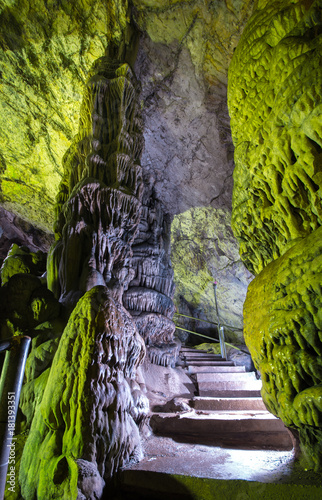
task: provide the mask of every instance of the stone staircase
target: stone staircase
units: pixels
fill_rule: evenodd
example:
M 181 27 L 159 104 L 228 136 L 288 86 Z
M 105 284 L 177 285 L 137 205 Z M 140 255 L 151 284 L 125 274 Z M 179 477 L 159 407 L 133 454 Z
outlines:
M 235 366 L 233 362 L 221 358 L 221 356 L 190 348 L 183 347 L 180 354 L 182 361 L 196 387 L 195 397 L 186 402 L 190 406 L 186 412 L 174 413 L 154 412 L 151 417 L 150 424 L 155 434 L 170 437 L 178 441 L 226 447 L 268 449 L 284 450 L 293 448 L 290 435 L 282 421 L 267 411 L 260 395 L 261 381 L 256 378 L 255 372 L 246 372 L 244 366 Z
M 306 494 L 306 487 L 301 493 L 296 484 L 280 484 L 280 482 L 290 483 L 290 474 L 293 457 L 291 438 L 282 422 L 267 411 L 260 396 L 261 381 L 257 380 L 254 372 L 246 372 L 244 366 L 235 366 L 233 362 L 225 360 L 218 356 L 186 348 L 181 348 L 181 366 L 173 371 L 184 372 L 184 382 L 181 387 L 181 398 L 178 391 L 172 392 L 178 396 L 166 403 L 151 405 L 150 424 L 154 432 L 147 439 L 144 446 L 144 459 L 139 463 L 130 465 L 119 473 L 117 485 L 117 494 L 113 500 L 199 500 L 223 498 L 228 500 L 246 498 L 250 500 L 261 498 L 277 499 L 294 497 L 303 500 L 307 498 L 321 498 L 322 485 Z M 161 370 L 165 370 L 165 379 L 172 379 L 168 368 L 160 368 L 156 388 L 163 391 Z M 146 372 L 150 380 L 156 367 L 150 372 Z

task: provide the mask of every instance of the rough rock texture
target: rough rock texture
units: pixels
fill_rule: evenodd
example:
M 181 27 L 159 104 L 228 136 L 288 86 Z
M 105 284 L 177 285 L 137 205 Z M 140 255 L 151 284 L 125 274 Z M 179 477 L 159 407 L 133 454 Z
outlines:
M 131 269 L 132 243 L 137 232 L 141 214 L 142 182 L 140 159 L 143 144 L 142 127 L 137 98 L 137 82 L 128 64 L 115 59 L 111 55 L 97 59 L 90 74 L 82 106 L 79 132 L 65 157 L 64 174 L 57 197 L 55 233 L 56 241 L 51 250 L 48 265 L 48 293 L 57 305 L 59 299 L 68 322 L 63 334 L 61 324 L 50 325 L 47 332 L 34 332 L 33 347 L 26 371 L 27 380 L 22 392 L 21 408 L 30 431 L 21 459 L 20 478 L 23 498 L 40 498 L 96 499 L 102 496 L 105 482 L 124 464 L 141 456 L 139 428 L 145 423 L 148 401 L 135 381 L 136 368 L 143 360 L 145 353 L 144 341 L 139 334 L 131 317 L 122 304 L 122 295 L 134 273 Z M 7 274 L 8 282 L 2 287 L 26 298 L 26 279 L 36 290 L 39 279 L 29 274 Z M 110 47 L 110 53 L 115 55 L 126 54 L 126 47 Z M 41 308 L 36 309 L 38 322 L 44 321 Z M 22 319 L 30 326 L 32 319 L 25 315 Z
M 265 0 L 257 2 L 256 9 L 245 30 L 230 67 L 229 102 L 236 161 L 232 224 L 235 233 L 241 244 L 241 256 L 249 270 L 260 273 L 250 285 L 245 306 L 245 339 L 263 379 L 263 397 L 269 408 L 299 435 L 301 447 L 310 467 L 320 469 L 322 465 L 321 432 L 322 398 L 321 359 L 322 347 L 321 324 L 321 201 L 322 171 L 321 88 L 322 79 L 321 60 L 321 1 L 286 0 L 269 2 Z
M 79 111 L 79 104 L 89 69 L 97 58 L 103 55 L 109 42 L 120 42 L 127 23 L 127 2 L 91 0 L 69 2 L 48 0 L 3 0 L 0 7 L 0 66 L 2 82 L 2 92 L 0 102 L 0 146 L 1 200 L 4 206 L 40 227 L 50 231 L 54 218 L 53 209 L 55 197 L 62 174 L 61 159 L 77 130 Z
M 163 206 L 160 201 L 156 199 L 154 179 L 150 177 L 145 183 L 145 188 L 142 203 L 142 208 L 139 229 L 132 246 L 133 256 L 131 260 L 134 276 L 123 296 L 123 304 L 132 315 L 138 329 L 146 344 L 149 357 L 151 362 L 167 366 L 175 363 L 180 345 L 173 341 L 175 326 L 172 320 L 175 309 L 173 302 L 174 289 L 173 272 L 170 260 L 170 224 L 169 217 L 164 215 Z
M 59 183 L 63 174 L 61 159 L 77 131 L 80 103 L 88 73 L 94 61 L 104 55 L 109 43 L 120 44 L 128 24 L 129 14 L 127 0 L 76 0 L 72 2 L 47 0 L 2 0 L 0 8 L 0 66 L 2 82 L 0 101 L 0 153 L 1 205 L 50 232 L 54 219 L 53 208 Z M 199 188 L 208 193 L 204 201 L 208 203 L 220 194 L 220 202 L 228 206 L 231 198 L 232 151 L 226 100 L 227 69 L 230 59 L 252 7 L 253 0 L 233 0 L 205 2 L 201 0 L 177 1 L 135 0 L 136 19 L 143 33 L 136 72 L 140 80 L 144 81 L 142 100 L 147 121 L 145 162 L 154 171 L 161 169 L 158 175 L 158 189 L 162 196 L 167 196 L 162 176 L 167 166 L 167 176 L 174 185 L 174 176 L 181 162 L 186 171 L 181 170 L 175 183 L 183 192 L 182 197 L 177 203 L 174 190 L 166 199 L 172 203 L 172 211 L 190 208 L 192 197 L 200 201 Z M 216 163 L 219 174 L 216 179 L 213 167 L 213 154 L 217 159 Z M 226 141 L 226 146 L 219 146 L 219 139 Z M 159 146 L 153 138 L 156 133 L 159 138 Z M 196 130 L 199 138 L 193 139 Z M 197 106 L 191 102 L 196 98 Z M 209 188 L 209 178 L 213 187 Z
M 322 463 L 322 332 L 322 295 L 321 291 L 322 275 L 322 227 L 294 246 L 280 258 L 268 265 L 250 284 L 245 305 L 245 339 L 252 353 L 255 364 L 261 369 L 263 383 L 262 396 L 269 410 L 282 419 L 287 426 L 296 429 L 299 433 L 304 453 L 310 465 L 320 470 Z
M 299 238 L 303 237 L 321 225 L 322 215 L 321 200 L 322 166 L 321 91 L 322 72 L 321 59 L 321 1 L 284 0 L 270 2 L 264 1 L 258 2 L 258 7 L 243 33 L 229 70 L 229 93 L 228 98 L 235 152 L 234 190 L 232 223 L 234 231 L 240 242 L 243 261 L 251 271 L 258 273 L 263 267 L 283 253 Z
M 234 236 L 230 227 L 230 212 L 226 210 L 200 207 L 191 209 L 179 215 L 175 216 L 171 228 L 171 236 L 172 242 L 171 253 L 176 289 L 174 300 L 178 311 L 185 313 L 196 318 L 195 324 L 184 322 L 188 329 L 209 335 L 210 324 L 198 322 L 197 318 L 217 322 L 213 282 L 217 280 L 217 296 L 220 320 L 223 324 L 230 325 L 233 329 L 225 328 L 227 339 L 243 341 L 242 335 L 243 321 L 243 305 L 246 295 L 247 287 L 252 278 L 240 259 L 238 243 Z M 191 336 L 192 341 L 200 343 L 200 339 L 196 336 Z M 182 324 L 181 318 L 176 316 L 176 321 Z
M 140 218 L 140 211 L 143 185 L 139 162 L 143 145 L 142 132 L 142 125 L 137 103 L 137 82 L 129 66 L 105 57 L 99 59 L 94 65 L 88 83 L 81 110 L 80 129 L 73 144 L 65 156 L 65 170 L 57 200 L 57 221 L 55 227 L 57 241 L 52 248 L 48 262 L 48 286 L 62 302 L 73 305 L 82 293 L 97 285 L 107 284 L 122 295 L 124 287 L 131 279 L 130 270 L 131 244 L 135 236 Z
M 47 233 L 37 229 L 26 221 L 6 210 L 0 207 L 0 262 L 6 257 L 12 244 L 28 246 L 26 247 L 34 252 L 41 251 L 47 253 L 51 244 L 53 243 L 53 237 Z
M 8 282 L 11 277 L 15 274 L 22 273 L 28 273 L 40 277 L 46 272 L 46 254 L 40 251 L 36 252 L 32 252 L 29 247 L 20 247 L 14 243 L 11 247 L 0 269 L 1 279 L 1 284 L 3 285 Z
M 45 391 L 40 405 L 37 409 L 23 453 L 20 470 L 20 478 L 23 498 L 30 500 L 36 497 L 40 500 L 62 496 L 71 500 L 76 498 L 79 490 L 82 498 L 91 499 L 100 498 L 104 483 L 119 467 L 131 460 L 136 460 L 141 456 L 140 440 L 138 428 L 131 415 L 135 406 L 131 395 L 130 380 L 134 377 L 136 366 L 141 363 L 145 352 L 144 343 L 133 324 L 131 317 L 106 287 L 99 286 L 93 288 L 82 297 L 75 308 L 62 335 L 49 375 Z M 93 469 L 95 473 L 86 473 L 86 469 Z M 92 478 L 93 483 L 88 484 L 88 477 Z
M 208 2 L 202 0 L 180 1 L 135 0 L 136 13 L 135 18 L 139 26 L 147 35 L 141 38 L 136 65 L 136 73 L 142 84 L 142 101 L 145 124 L 145 150 L 142 157 L 142 165 L 156 178 L 156 193 L 171 215 L 183 212 L 194 206 L 230 207 L 231 203 L 233 160 L 233 151 L 226 100 L 227 88 L 227 75 L 229 63 L 253 4 L 252 0 Z
M 0 339 L 9 338 L 14 335 L 25 334 L 33 335 L 35 329 L 45 322 L 50 321 L 58 317 L 60 313 L 60 305 L 51 291 L 47 289 L 46 279 L 41 276 L 45 273 L 46 257 L 40 250 L 36 253 L 32 252 L 27 248 L 13 244 L 0 270 L 2 287 L 0 289 Z

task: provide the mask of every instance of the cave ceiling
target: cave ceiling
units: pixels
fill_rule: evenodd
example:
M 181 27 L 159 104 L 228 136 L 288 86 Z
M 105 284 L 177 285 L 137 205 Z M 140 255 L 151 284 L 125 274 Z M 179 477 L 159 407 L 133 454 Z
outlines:
M 62 159 L 77 131 L 81 98 L 89 70 L 95 60 L 103 55 L 111 42 L 118 44 L 132 15 L 141 33 L 135 69 L 142 86 L 140 101 L 145 123 L 145 148 L 142 160 L 143 169 L 155 179 L 156 192 L 171 215 L 180 213 L 194 206 L 231 207 L 233 152 L 226 101 L 227 73 L 230 60 L 252 8 L 254 0 L 201 1 L 171 1 L 135 0 L 130 8 L 126 0 L 79 0 L 71 2 L 63 0 L 5 0 L 0 3 L 0 60 L 1 82 L 0 105 L 0 204 L 7 210 L 47 232 L 52 231 L 55 197 L 63 174 Z

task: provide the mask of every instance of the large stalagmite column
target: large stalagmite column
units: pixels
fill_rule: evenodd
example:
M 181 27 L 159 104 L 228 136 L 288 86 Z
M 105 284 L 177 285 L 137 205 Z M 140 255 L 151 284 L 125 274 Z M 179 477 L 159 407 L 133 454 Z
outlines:
M 138 387 L 135 381 L 136 368 L 143 360 L 145 353 L 144 343 L 131 317 L 122 304 L 123 293 L 134 274 L 131 270 L 132 243 L 135 237 L 140 219 L 142 191 L 141 167 L 139 163 L 143 142 L 137 95 L 138 85 L 129 65 L 103 57 L 94 64 L 86 89 L 81 111 L 79 132 L 65 157 L 65 171 L 57 202 L 56 242 L 51 251 L 48 264 L 48 278 L 49 286 L 70 316 L 53 361 L 42 400 L 36 409 L 29 436 L 24 449 L 20 472 L 23 497 L 27 500 L 35 498 L 39 500 L 51 498 L 85 499 L 100 498 L 106 481 L 124 464 L 141 456 L 140 440 L 138 427 L 142 418 L 132 395 L 138 399 Z
M 138 108 L 138 85 L 129 65 L 111 61 L 106 57 L 98 60 L 94 65 L 86 90 L 82 105 L 79 132 L 64 159 L 65 172 L 58 197 L 57 210 L 57 219 L 55 230 L 57 241 L 52 250 L 48 265 L 49 285 L 61 302 L 73 306 L 80 295 L 97 284 L 106 285 L 113 291 L 121 291 L 130 279 L 129 271 L 130 267 L 131 247 L 140 219 L 142 192 L 143 188 L 140 161 L 143 144 L 142 123 Z

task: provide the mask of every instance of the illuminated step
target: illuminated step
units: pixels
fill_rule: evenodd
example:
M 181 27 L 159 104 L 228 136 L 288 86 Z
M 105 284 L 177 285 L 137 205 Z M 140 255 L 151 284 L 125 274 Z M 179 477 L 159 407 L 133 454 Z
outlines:
M 219 381 L 215 383 L 213 382 L 202 382 L 198 383 L 199 396 L 218 397 L 260 397 L 260 392 L 262 385 L 261 380 L 255 380 L 253 381 L 247 381 L 243 382 L 237 381 Z
M 258 382 L 258 379 L 256 377 L 255 372 L 225 372 L 209 373 L 197 373 L 196 376 L 198 384 L 206 382 L 212 383 L 215 385 L 219 382 L 231 381 L 237 384 L 247 382 L 251 383 L 254 382 Z M 261 388 L 261 380 L 259 385 Z
M 245 411 L 251 410 L 266 411 L 266 408 L 263 401 L 261 397 L 229 398 L 195 397 L 191 401 L 191 405 L 195 410 L 216 411 L 234 411 L 238 410 Z
M 208 373 L 223 373 L 221 372 L 228 373 L 243 373 L 246 371 L 245 366 L 221 366 L 223 365 L 215 366 L 194 366 L 190 365 L 189 364 L 188 369 L 189 374 Z
M 189 366 L 193 367 L 212 366 L 234 366 L 234 363 L 231 361 L 226 361 L 228 360 L 223 361 L 217 360 L 219 361 L 212 361 L 194 360 L 193 362 L 189 361 Z
M 216 354 L 201 352 L 191 352 L 189 353 L 183 353 L 183 356 L 188 359 L 193 358 L 202 358 L 206 359 L 211 358 L 220 358 L 221 356 L 220 354 Z
M 174 414 L 165 414 L 156 413 L 151 416 L 150 423 L 153 432 L 157 435 L 170 437 L 174 436 L 177 441 L 190 443 L 209 444 L 219 446 L 244 447 L 250 448 L 254 447 L 261 448 L 271 447 L 275 449 L 292 449 L 292 445 L 291 438 L 282 421 L 267 412 L 260 411 L 256 412 L 234 411 L 236 412 L 199 412 L 197 413 L 193 412 L 182 415 Z

